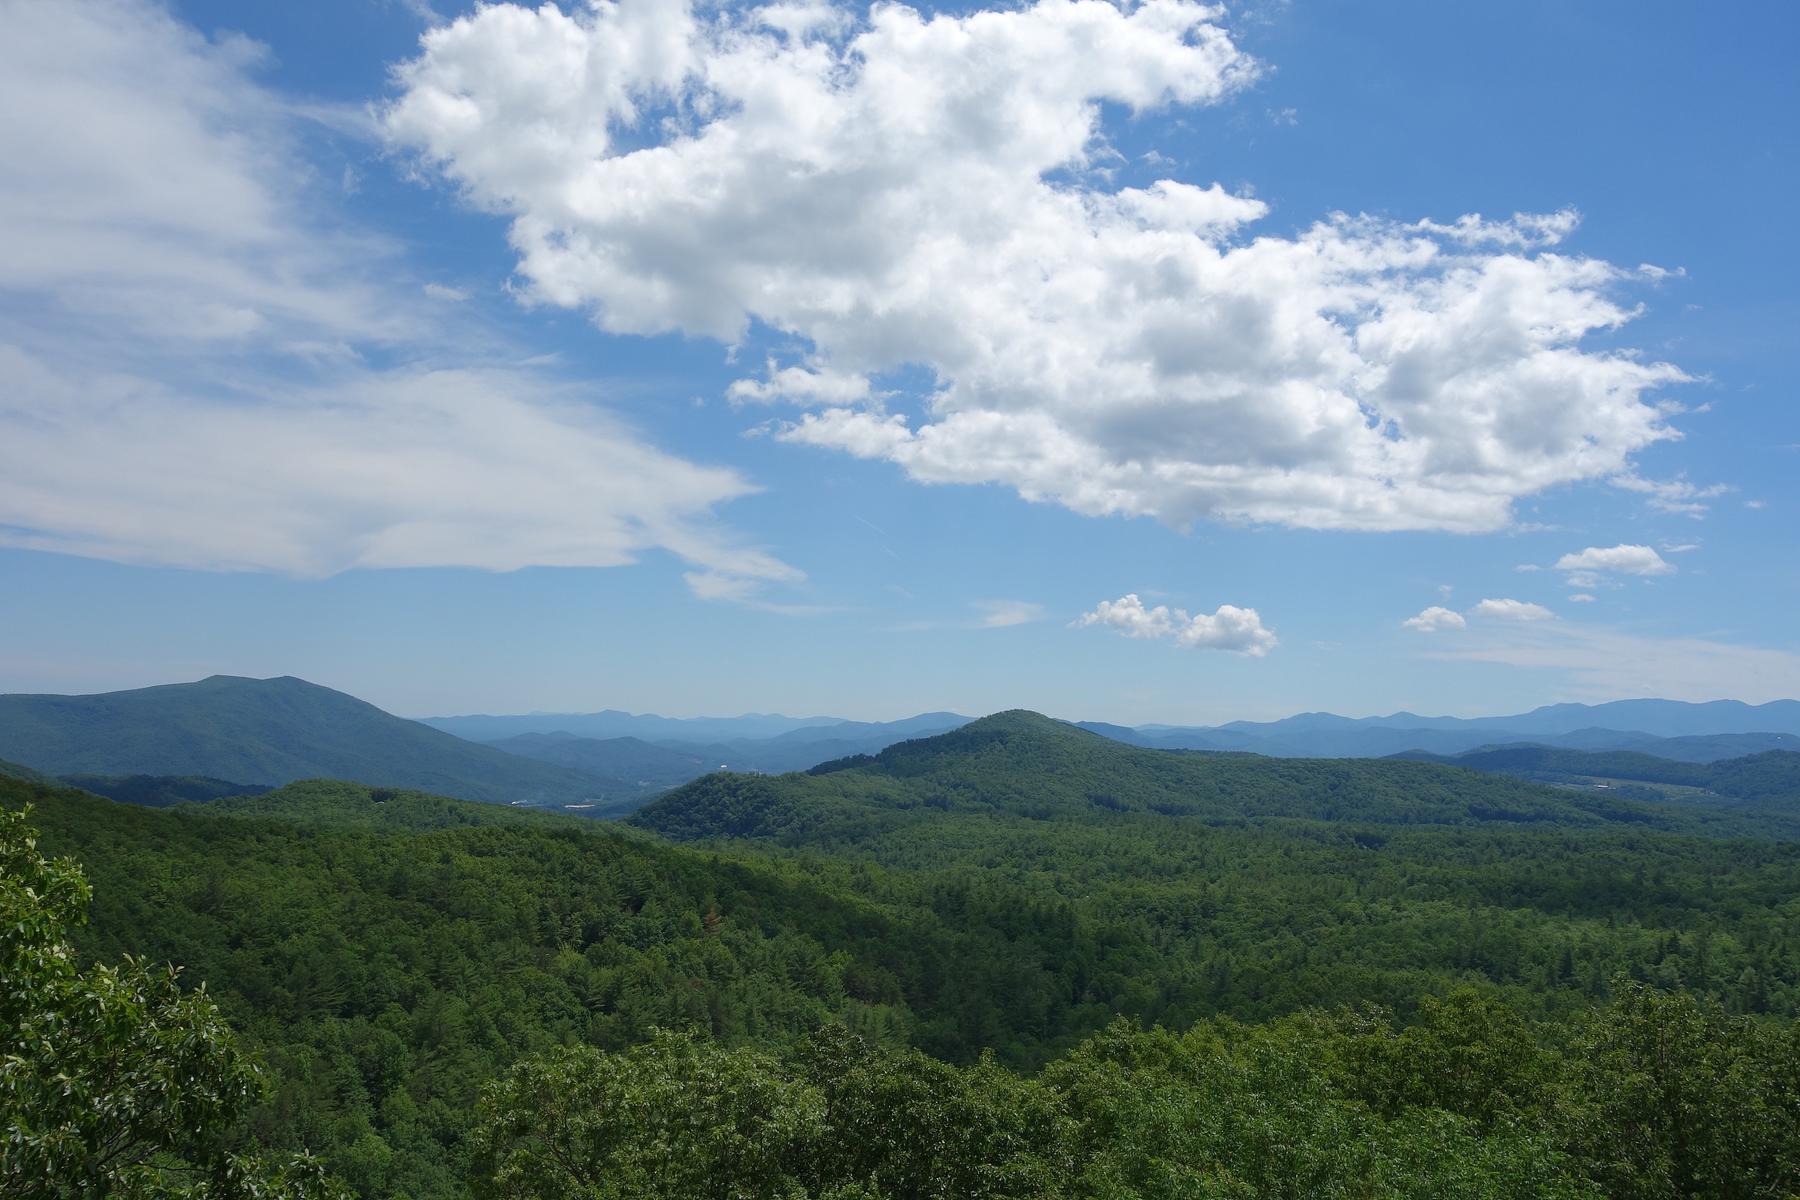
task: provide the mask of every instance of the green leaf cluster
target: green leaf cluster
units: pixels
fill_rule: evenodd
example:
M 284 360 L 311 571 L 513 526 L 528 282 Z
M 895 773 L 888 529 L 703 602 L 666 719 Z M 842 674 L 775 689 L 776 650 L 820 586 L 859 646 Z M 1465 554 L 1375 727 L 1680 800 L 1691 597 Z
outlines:
M 0 1126 L 0 1197 L 86 1196 L 227 1198 L 324 1194 L 323 1176 L 306 1161 L 261 1161 L 234 1151 L 233 1129 L 261 1090 L 261 1078 L 204 990 L 183 992 L 173 968 L 151 969 L 135 959 L 81 969 L 66 934 L 84 919 L 91 891 L 73 862 L 47 860 L 39 853 L 24 811 L 0 811 Z

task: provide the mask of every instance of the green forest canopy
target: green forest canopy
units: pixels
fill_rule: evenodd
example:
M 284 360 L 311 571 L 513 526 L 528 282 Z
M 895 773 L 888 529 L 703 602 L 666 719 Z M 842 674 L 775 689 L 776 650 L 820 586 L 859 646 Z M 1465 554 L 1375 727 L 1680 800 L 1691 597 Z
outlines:
M 77 857 L 96 889 L 82 952 L 104 962 L 127 952 L 182 964 L 265 1061 L 271 1090 L 242 1126 L 246 1144 L 315 1152 L 360 1196 L 587 1195 L 565 1177 L 527 1179 L 515 1169 L 565 1135 L 627 1195 L 666 1194 L 682 1164 L 735 1153 L 721 1126 L 662 1128 L 679 1111 L 733 1111 L 744 1095 L 781 1098 L 779 1154 L 753 1168 L 794 1195 L 1310 1195 L 1343 1194 L 1409 1194 L 1763 1195 L 1794 1187 L 1795 1010 L 1800 1004 L 1800 851 L 1777 814 L 1716 814 L 1575 796 L 1493 776 L 1410 763 L 1327 764 L 1134 750 L 1021 714 L 799 777 L 708 777 L 656 804 L 639 821 L 700 844 L 672 845 L 651 831 L 323 781 L 175 809 L 143 810 L 28 781 L 0 781 L 7 807 L 31 802 L 47 848 Z M 516 1116 L 622 1087 L 619 1123 L 578 1130 Z M 1637 1077 L 1649 1029 L 1684 1029 L 1678 1078 Z M 913 1150 L 931 1130 L 970 1131 L 942 1168 L 988 1173 L 937 1176 Z M 856 1157 L 844 1130 L 888 1113 L 889 1157 Z M 616 1159 L 647 1128 L 668 1135 L 662 1163 Z M 1405 1073 L 1426 1036 L 1457 1072 Z M 1540 1191 L 1471 1192 L 1476 1178 L 1536 1181 Z M 1055 1110 L 1058 1120 L 1009 1133 L 1004 1114 Z M 1645 1116 L 1672 1103 L 1708 1125 Z

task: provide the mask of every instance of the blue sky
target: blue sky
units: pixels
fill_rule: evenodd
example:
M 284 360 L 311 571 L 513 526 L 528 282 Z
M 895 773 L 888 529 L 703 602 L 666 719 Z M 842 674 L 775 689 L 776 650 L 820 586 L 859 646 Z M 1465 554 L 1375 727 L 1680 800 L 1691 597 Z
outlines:
M 1104 721 L 1209 722 L 1301 711 L 1486 713 L 1639 695 L 1760 700 L 1800 694 L 1800 564 L 1794 531 L 1800 427 L 1791 398 L 1800 91 L 1786 58 L 1800 27 L 1790 6 L 1322 4 L 867 7 L 466 9 L 372 0 L 296 5 L 27 0 L 0 50 L 0 95 L 14 119 L 0 137 L 0 553 L 0 691 L 95 691 L 225 673 L 302 675 L 407 714 L 617 708 L 685 715 L 753 710 L 870 718 L 1020 706 Z

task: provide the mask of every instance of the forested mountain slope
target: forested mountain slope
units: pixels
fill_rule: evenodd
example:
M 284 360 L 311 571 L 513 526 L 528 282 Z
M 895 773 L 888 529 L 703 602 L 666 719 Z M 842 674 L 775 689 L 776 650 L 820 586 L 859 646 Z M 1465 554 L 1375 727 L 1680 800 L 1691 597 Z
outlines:
M 137 808 L 66 790 L 0 779 L 0 805 L 30 805 L 46 851 L 75 855 L 95 888 L 94 913 L 78 944 L 104 962 L 127 952 L 184 965 L 192 982 L 205 981 L 232 1021 L 266 1054 L 276 1087 L 255 1126 L 272 1146 L 322 1149 L 334 1172 L 368 1196 L 443 1197 L 466 1195 L 468 1121 L 481 1086 L 519 1057 L 572 1042 L 622 1049 L 658 1027 L 698 1029 L 727 1040 L 793 1038 L 833 1017 L 876 1031 L 903 1019 L 878 997 L 899 992 L 887 963 L 956 956 L 929 936 L 914 940 L 869 902 L 827 891 L 788 868 L 748 865 L 666 846 L 618 826 L 347 784 L 301 782 L 265 796 L 222 799 L 190 810 Z
M 1599 797 L 1579 796 L 1501 778 L 1401 761 L 1280 759 L 1240 754 L 1160 751 L 1133 747 L 1037 714 L 1017 711 L 986 717 L 947 734 L 900 743 L 872 756 L 859 756 L 819 765 L 803 776 L 764 777 L 721 774 L 703 778 L 660 798 L 631 818 L 642 826 L 679 838 L 716 836 L 785 838 L 808 844 L 868 828 L 893 828 L 946 812 L 1002 813 L 1042 820 L 1098 821 L 1110 814 L 1153 814 L 1219 823 L 1283 817 L 1393 824 L 1542 823 L 1584 828 L 1614 822 L 1667 823 L 1668 814 Z
M 78 944 L 105 962 L 127 952 L 185 964 L 267 1059 L 274 1091 L 253 1125 L 270 1146 L 314 1149 L 360 1196 L 448 1197 L 557 1142 L 630 1196 L 764 1194 L 782 1179 L 837 1197 L 1186 1195 L 1204 1177 L 1234 1195 L 1466 1194 L 1482 1177 L 1513 1181 L 1492 1195 L 1636 1195 L 1592 1180 L 1638 1167 L 1610 1159 L 1614 1128 L 1643 1129 L 1634 1109 L 1604 1110 L 1632 1059 L 1596 1059 L 1561 1047 L 1663 1022 L 1586 1027 L 1584 1014 L 1635 979 L 1721 1005 L 1693 1026 L 1695 1059 L 1733 1072 L 1777 1072 L 1800 995 L 1800 845 L 1768 840 L 1692 836 L 1551 805 L 1530 821 L 1477 817 L 1451 793 L 1458 782 L 1521 802 L 1541 791 L 1513 781 L 1414 764 L 1350 764 L 1289 804 L 1247 777 L 1225 776 L 1226 810 L 1160 813 L 1125 787 L 1175 805 L 1182 793 L 1161 764 L 1253 770 L 1260 760 L 1166 755 L 1115 763 L 1121 809 L 1089 800 L 1090 735 L 1015 714 L 854 768 L 752 783 L 826 789 L 822 811 L 849 811 L 834 835 L 676 847 L 634 828 L 349 784 L 312 782 L 187 808 L 144 810 L 26 781 L 0 781 L 0 804 L 33 804 L 46 850 L 76 855 L 96 887 L 92 921 Z M 657 1128 L 687 1111 L 742 1112 L 780 1152 L 767 1179 L 692 1122 Z M 1396 1066 L 1470 1056 L 1519 1066 L 1450 1095 Z M 1478 991 L 1430 1053 L 1393 1042 L 1401 1027 L 1434 1021 L 1431 997 Z M 998 1113 L 1044 1102 L 1075 1122 L 1041 1128 L 1035 1167 Z M 631 1060 L 563 1059 L 571 1045 L 622 1054 L 662 1027 L 719 1045 L 646 1051 Z M 1722 1130 L 1761 1095 L 1736 1074 L 1714 1104 Z M 1183 1044 L 1122 1031 L 1083 1045 L 1116 1017 L 1193 1032 Z M 1517 1137 L 1492 1123 L 1512 1095 L 1535 1098 Z M 1783 1020 L 1767 1048 L 1725 1015 Z M 1339 1012 L 1248 1031 L 1217 1016 L 1262 1022 L 1315 1008 Z M 476 1115 L 481 1089 L 524 1058 L 529 1064 Z M 1334 779 L 1357 818 L 1257 814 L 1331 810 Z M 1666 1130 L 1645 1146 L 1647 1169 L 1668 1174 Z M 891 1142 L 834 1141 L 830 1129 L 886 1130 Z M 971 790 L 942 806 L 901 804 L 955 785 Z M 1684 1126 L 1679 1154 L 1711 1144 Z M 1342 1014 L 1376 1002 L 1393 1015 Z M 1051 776 L 1063 789 L 1027 802 Z M 1031 1182 L 1067 1176 L 1062 1193 Z
M 330 777 L 386 786 L 419 788 L 472 800 L 556 804 L 601 801 L 628 804 L 640 795 L 636 787 L 474 744 L 390 714 L 348 695 L 289 677 L 261 680 L 217 675 L 198 682 L 84 696 L 0 694 L 0 755 L 47 774 L 202 776 L 253 784 L 279 785 L 300 779 Z

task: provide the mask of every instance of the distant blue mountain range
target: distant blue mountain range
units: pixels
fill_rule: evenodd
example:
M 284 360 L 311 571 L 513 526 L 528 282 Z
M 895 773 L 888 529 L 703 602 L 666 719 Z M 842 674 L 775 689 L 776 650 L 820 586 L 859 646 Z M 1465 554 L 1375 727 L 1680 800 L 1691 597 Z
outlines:
M 1526 743 L 1585 750 L 1630 750 L 1686 761 L 1704 762 L 1767 750 L 1800 748 L 1800 701 L 1781 700 L 1755 706 L 1732 700 L 1697 703 L 1642 698 L 1594 705 L 1557 704 L 1510 716 L 1475 718 L 1429 717 L 1403 712 L 1381 717 L 1347 718 L 1328 713 L 1306 713 L 1272 722 L 1239 721 L 1211 727 L 1148 725 L 1133 728 L 1088 724 L 1083 727 L 1138 745 L 1171 749 L 1239 750 L 1278 756 L 1321 757 L 1374 757 L 1409 751 L 1455 754 L 1487 746 Z
M 347 695 L 293 678 L 259 680 L 218 676 L 203 681 L 88 696 L 0 695 L 0 757 L 51 776 L 151 777 L 157 795 L 191 800 L 195 788 L 224 781 L 271 786 L 315 776 L 426 789 L 455 797 L 617 812 L 710 771 L 786 773 L 958 729 L 971 719 L 952 712 L 930 712 L 887 723 L 763 714 L 713 718 L 673 718 L 620 712 L 400 719 Z M 1786 700 L 1760 705 L 1633 700 L 1598 705 L 1556 704 L 1514 716 L 1465 719 L 1400 713 L 1366 719 L 1311 712 L 1272 722 L 1237 722 L 1207 727 L 1071 723 L 1124 743 L 1156 749 L 1251 752 L 1280 757 L 1384 757 L 1397 754 L 1456 755 L 1485 748 L 1530 745 L 1585 751 L 1628 751 L 1690 763 L 1709 763 L 1774 750 L 1800 750 L 1800 702 Z

